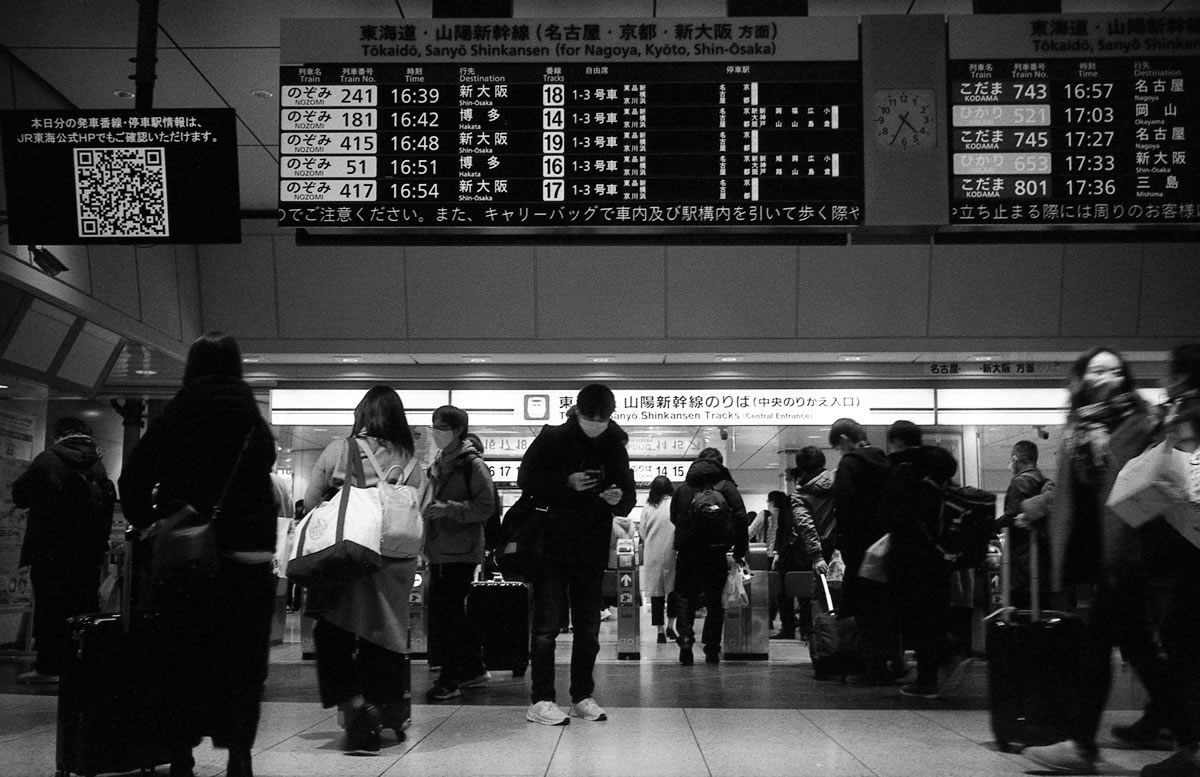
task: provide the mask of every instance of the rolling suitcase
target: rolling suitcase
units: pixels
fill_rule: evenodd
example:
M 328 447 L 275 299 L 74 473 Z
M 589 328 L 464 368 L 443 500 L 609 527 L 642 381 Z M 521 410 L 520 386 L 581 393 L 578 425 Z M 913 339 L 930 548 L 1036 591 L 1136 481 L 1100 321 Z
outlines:
M 528 585 L 524 583 L 493 580 L 473 583 L 467 598 L 467 614 L 477 629 L 482 642 L 484 664 L 490 670 L 511 670 L 514 677 L 524 677 L 529 659 L 531 620 L 531 605 Z
M 864 668 L 863 652 L 857 623 L 854 618 L 839 618 L 836 609 L 837 605 L 829 583 L 824 575 L 818 575 L 820 584 L 812 602 L 812 632 L 809 639 L 809 653 L 817 679 L 829 679 L 862 672 Z
M 1011 562 L 1006 528 L 1005 549 L 1001 574 L 1002 607 L 987 617 L 986 643 L 991 724 L 998 748 L 1003 751 L 1028 746 L 1052 744 L 1070 738 L 1072 724 L 1078 714 L 1077 694 L 1079 663 L 1086 637 L 1085 625 L 1077 615 L 1051 610 L 1041 610 L 1039 601 L 1038 542 L 1030 543 L 1031 610 L 1016 610 L 1011 607 Z
M 56 777 L 140 770 L 147 772 L 170 761 L 161 705 L 165 667 L 163 651 L 157 644 L 158 624 L 154 614 L 132 611 L 132 561 L 136 543 L 126 534 L 120 613 L 79 615 L 68 620 L 69 647 L 61 673 L 57 710 Z

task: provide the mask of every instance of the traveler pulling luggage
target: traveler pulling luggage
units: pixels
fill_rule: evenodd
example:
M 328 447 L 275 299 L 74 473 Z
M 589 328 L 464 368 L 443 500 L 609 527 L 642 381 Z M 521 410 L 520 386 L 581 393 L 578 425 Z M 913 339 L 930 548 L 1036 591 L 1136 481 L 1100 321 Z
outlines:
M 1084 623 L 1077 615 L 1051 610 L 1042 610 L 1040 606 L 1038 542 L 1029 542 L 1031 610 L 1016 610 L 1011 607 L 1011 547 L 1008 534 L 1014 529 L 1005 529 L 1001 582 L 1002 608 L 988 616 L 986 640 L 991 721 L 998 748 L 1003 751 L 1025 746 L 1054 744 L 1070 737 L 1071 724 L 1078 712 L 1074 689 L 1078 686 L 1077 674 L 1086 636 Z
M 117 614 L 91 614 L 72 617 L 68 622 L 69 647 L 64 658 L 60 682 L 57 713 L 56 777 L 152 769 L 171 761 L 164 729 L 161 692 L 165 667 L 164 654 L 158 644 L 157 616 L 133 609 L 133 553 L 143 550 L 132 528 L 126 534 L 122 572 L 120 610 Z
M 473 582 L 467 600 L 467 614 L 479 633 L 483 646 L 483 660 L 486 667 L 492 671 L 504 669 L 511 670 L 514 677 L 524 677 L 528 665 L 530 642 L 530 598 L 527 583 L 496 580 Z

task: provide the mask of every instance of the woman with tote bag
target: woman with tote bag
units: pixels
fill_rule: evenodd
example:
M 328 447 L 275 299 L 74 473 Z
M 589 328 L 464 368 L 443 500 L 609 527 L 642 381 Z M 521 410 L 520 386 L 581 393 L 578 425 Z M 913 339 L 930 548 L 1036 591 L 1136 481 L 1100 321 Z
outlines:
M 324 708 L 336 706 L 343 712 L 346 726 L 345 750 L 379 751 L 381 728 L 392 727 L 400 737 L 407 713 L 389 706 L 402 704 L 408 675 L 407 652 L 409 604 L 417 563 L 417 555 L 396 556 L 381 548 L 381 568 L 341 587 L 310 590 L 305 614 L 317 619 L 313 634 L 316 649 L 319 691 Z M 408 466 L 415 454 L 413 437 L 401 399 L 394 389 L 382 385 L 371 388 L 356 407 L 350 439 L 359 446 L 365 480 L 354 485 L 368 488 L 380 485 L 379 473 L 409 472 L 405 483 L 423 492 L 424 476 L 422 466 Z M 315 463 L 305 495 L 305 509 L 309 511 L 328 499 L 347 482 L 346 464 L 349 439 L 338 439 L 329 444 Z

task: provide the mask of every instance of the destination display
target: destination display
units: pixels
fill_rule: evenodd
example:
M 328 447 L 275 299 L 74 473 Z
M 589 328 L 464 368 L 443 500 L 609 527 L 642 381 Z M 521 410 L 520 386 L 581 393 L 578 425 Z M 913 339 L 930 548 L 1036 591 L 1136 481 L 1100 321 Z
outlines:
M 952 161 L 950 224 L 981 226 L 1028 225 L 1200 225 L 1200 30 L 1200 16 L 1164 14 L 1145 16 L 1123 14 L 1103 16 L 981 16 L 949 18 L 949 91 Z
M 862 221 L 862 104 L 855 19 L 718 19 L 389 21 L 284 20 L 281 31 L 279 224 L 288 227 L 513 232 L 617 232 L 851 228 Z

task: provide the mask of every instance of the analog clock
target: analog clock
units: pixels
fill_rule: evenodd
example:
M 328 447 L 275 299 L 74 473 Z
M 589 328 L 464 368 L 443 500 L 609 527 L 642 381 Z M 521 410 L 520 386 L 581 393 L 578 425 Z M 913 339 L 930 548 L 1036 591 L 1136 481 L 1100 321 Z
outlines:
M 887 88 L 875 90 L 872 122 L 877 148 L 893 151 L 908 151 L 935 147 L 937 143 L 938 117 L 934 90 L 926 88 Z

